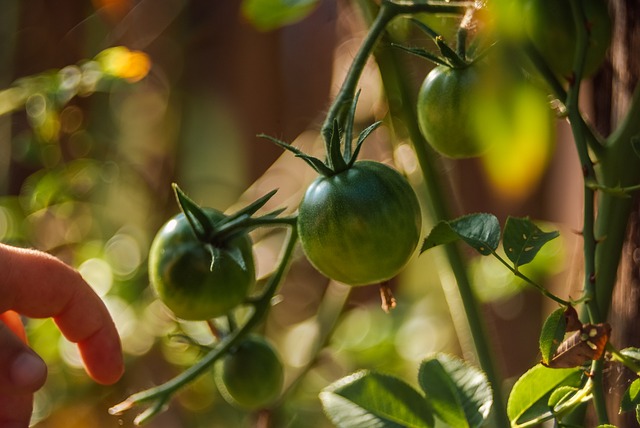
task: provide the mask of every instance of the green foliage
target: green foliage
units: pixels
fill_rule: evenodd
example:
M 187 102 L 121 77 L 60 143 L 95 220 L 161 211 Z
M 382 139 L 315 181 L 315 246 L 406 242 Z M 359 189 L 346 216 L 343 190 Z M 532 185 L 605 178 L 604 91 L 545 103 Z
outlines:
M 425 240 L 422 247 L 421 252 L 425 251 L 436 246 L 451 243 L 461 239 L 476 250 L 483 255 L 489 255 L 497 249 L 500 241 L 500 227 L 497 218 L 491 214 L 480 213 L 467 215 L 451 221 L 441 221 L 434 227 Z
M 504 229 L 503 245 L 507 256 L 513 263 L 515 269 L 520 266 L 531 262 L 543 245 L 560 235 L 557 231 L 549 232 L 544 232 L 527 218 L 519 218 L 509 217 L 506 222 Z
M 492 405 L 492 391 L 484 373 L 459 359 L 445 354 L 437 354 L 421 362 L 418 377 L 418 381 L 424 396 L 396 377 L 368 371 L 362 371 L 341 379 L 324 390 L 320 395 L 325 411 L 334 424 L 339 427 L 433 427 L 433 415 L 449 426 L 462 427 L 480 427 L 486 422 Z
M 352 428 L 374 427 L 379 428 L 398 428 L 402 427 L 421 428 L 433 427 L 433 416 L 423 397 L 417 391 L 401 380 L 395 377 L 374 372 L 366 371 L 361 371 L 340 380 L 326 388 L 320 395 L 325 411 L 330 419 L 337 427 Z
M 310 14 L 318 4 L 318 0 L 244 0 L 241 7 L 243 15 L 257 28 L 262 31 L 267 31 L 271 30 L 300 21 Z
M 449 355 L 439 354 L 426 360 L 421 364 L 418 376 L 419 383 L 427 398 L 436 416 L 449 426 L 456 427 L 466 427 L 473 428 L 482 426 L 487 420 L 492 404 L 492 391 L 484 373 L 461 360 Z
M 567 325 L 564 308 L 559 308 L 551 313 L 547 318 L 542 327 L 539 342 L 539 346 L 543 363 L 548 364 L 564 337 Z
M 550 398 L 556 389 L 567 386 L 577 388 L 581 387 L 583 371 L 579 368 L 561 369 L 551 369 L 541 365 L 536 365 L 520 377 L 514 385 L 509 397 L 507 408 L 507 413 L 513 427 L 519 427 L 533 420 L 543 420 L 539 418 L 550 415 L 549 402 Z

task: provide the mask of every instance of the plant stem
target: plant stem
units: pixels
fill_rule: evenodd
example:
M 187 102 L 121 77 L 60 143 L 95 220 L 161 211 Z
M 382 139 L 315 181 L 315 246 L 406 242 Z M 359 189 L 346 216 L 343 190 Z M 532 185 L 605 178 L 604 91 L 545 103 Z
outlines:
M 331 139 L 331 134 L 334 120 L 338 120 L 339 125 L 344 125 L 344 121 L 356 92 L 356 87 L 365 65 L 374 47 L 390 21 L 398 15 L 425 12 L 460 15 L 464 13 L 467 7 L 473 5 L 473 2 L 452 2 L 448 4 L 411 3 L 394 2 L 389 0 L 383 0 L 378 13 L 372 21 L 368 32 L 353 60 L 340 90 L 330 108 L 321 130 L 325 144 L 325 152 L 329 153 L 328 143 Z
M 401 69 L 400 63 L 390 49 L 377 49 L 374 54 L 382 76 L 391 114 L 399 117 L 406 128 L 411 140 L 423 174 L 425 184 L 427 188 L 427 199 L 430 203 L 432 217 L 435 221 L 450 219 L 445 197 L 441 185 L 441 179 L 436 172 L 435 161 L 435 153 L 427 149 L 428 146 L 418 128 L 416 116 L 413 107 L 415 102 L 405 82 L 408 74 Z M 479 363 L 493 387 L 493 415 L 496 426 L 503 427 L 509 426 L 509 421 L 506 415 L 505 401 L 502 395 L 502 382 L 494 365 L 493 356 L 484 324 L 477 301 L 472 290 L 465 263 L 456 245 L 445 245 L 445 252 L 457 282 L 459 295 L 467 318 L 467 326 L 470 330 Z M 360 3 L 365 14 L 369 14 L 369 4 Z M 385 2 L 378 13 L 383 15 Z
M 597 179 L 592 160 L 589 155 L 585 131 L 579 108 L 579 99 L 580 87 L 588 45 L 588 32 L 585 25 L 586 20 L 581 3 L 577 0 L 570 0 L 577 36 L 573 72 L 573 78 L 567 93 L 566 105 L 575 143 L 582 168 L 584 181 L 583 188 L 584 199 L 583 226 L 584 283 L 585 303 L 591 323 L 602 323 L 601 313 L 596 296 L 596 273 L 595 255 L 597 242 L 595 236 L 595 191 L 587 184 L 592 181 L 597 183 Z M 608 424 L 608 418 L 602 382 L 602 361 L 593 361 L 591 372 L 591 379 L 593 383 L 593 401 L 599 424 Z
M 252 304 L 253 310 L 249 318 L 243 325 L 226 336 L 208 353 L 195 364 L 177 376 L 161 385 L 137 393 L 130 396 L 124 401 L 109 409 L 110 414 L 120 414 L 140 404 L 151 402 L 151 406 L 135 418 L 134 423 L 138 425 L 144 424 L 164 409 L 166 403 L 173 394 L 199 376 L 221 357 L 225 354 L 260 322 L 268 312 L 272 299 L 289 266 L 297 240 L 297 231 L 296 227 L 290 227 L 278 267 L 269 279 L 264 291 L 260 298 Z
M 555 301 L 560 304 L 564 306 L 571 306 L 570 302 L 564 300 L 550 292 L 542 286 L 538 284 L 523 274 L 517 269 L 512 266 L 503 258 L 494 251 L 492 251 L 492 255 L 505 266 L 517 277 L 521 279 L 534 287 L 540 291 L 544 295 L 550 299 Z

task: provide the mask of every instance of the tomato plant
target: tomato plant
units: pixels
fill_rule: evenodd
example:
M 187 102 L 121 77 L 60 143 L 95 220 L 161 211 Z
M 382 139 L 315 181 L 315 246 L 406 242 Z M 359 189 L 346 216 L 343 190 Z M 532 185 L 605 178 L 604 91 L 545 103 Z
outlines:
M 308 155 L 287 143 L 268 137 L 308 163 L 321 175 L 308 187 L 294 215 L 277 223 L 289 226 L 285 249 L 258 296 L 245 298 L 246 310 L 229 312 L 226 319 L 208 323 L 216 334 L 213 346 L 193 366 L 165 384 L 134 395 L 111 410 L 116 414 L 141 403 L 150 405 L 139 421 L 143 422 L 161 410 L 171 395 L 215 363 L 216 384 L 224 397 L 234 405 L 255 410 L 279 405 L 284 367 L 266 339 L 251 333 L 265 318 L 299 239 L 306 258 L 321 272 L 336 281 L 355 286 L 383 282 L 398 274 L 418 247 L 422 219 L 419 202 L 407 180 L 397 171 L 377 161 L 356 161 L 363 141 L 379 125 L 378 121 L 353 138 L 358 81 L 370 55 L 375 54 L 387 95 L 387 131 L 397 141 L 410 140 L 423 180 L 420 184 L 433 226 L 420 248 L 420 254 L 441 244 L 460 293 L 446 293 L 451 312 L 463 307 L 466 320 L 457 325 L 473 340 L 459 342 L 464 352 L 474 352 L 483 371 L 445 354 L 423 359 L 417 376 L 420 391 L 396 377 L 364 369 L 334 382 L 319 393 L 326 416 L 338 426 L 484 426 L 515 427 L 536 426 L 552 419 L 558 425 L 581 426 L 564 418 L 591 401 L 600 426 L 609 425 L 602 379 L 604 353 L 640 374 L 640 352 L 636 349 L 618 352 L 610 342 L 616 327 L 606 322 L 622 241 L 622 234 L 630 210 L 619 201 L 640 187 L 638 148 L 640 96 L 632 97 L 630 114 L 608 138 L 598 134 L 580 110 L 580 76 L 592 66 L 576 64 L 576 78 L 561 82 L 546 64 L 556 67 L 553 57 L 541 58 L 537 50 L 546 53 L 555 48 L 567 57 L 600 50 L 597 40 L 601 27 L 585 2 L 571 0 L 571 10 L 559 28 L 568 29 L 576 16 L 587 15 L 587 20 L 577 20 L 581 42 L 567 48 L 555 39 L 552 47 L 533 48 L 520 38 L 494 44 L 494 34 L 478 35 L 476 48 L 504 49 L 506 68 L 521 77 L 533 77 L 522 72 L 531 63 L 540 71 L 556 107 L 569 122 L 584 180 L 582 225 L 584 281 L 579 298 L 558 296 L 536 278 L 530 278 L 522 267 L 534 261 L 542 247 L 559 236 L 559 232 L 542 230 L 528 217 L 507 217 L 503 227 L 499 218 L 489 213 L 469 214 L 451 220 L 446 192 L 440 186 L 439 158 L 425 146 L 427 140 L 440 153 L 455 159 L 478 156 L 488 148 L 484 145 L 499 136 L 494 123 L 504 123 L 502 141 L 513 147 L 512 116 L 531 124 L 531 109 L 514 110 L 520 103 L 529 105 L 531 79 L 517 80 L 524 88 L 515 102 L 498 94 L 499 109 L 489 107 L 483 116 L 474 111 L 483 108 L 483 95 L 490 91 L 482 65 L 488 51 L 472 50 L 465 40 L 473 32 L 482 33 L 482 25 L 475 26 L 471 2 L 400 2 L 385 0 L 369 3 L 374 19 L 319 132 L 325 146 L 323 160 Z M 492 257 L 529 287 L 561 306 L 542 326 L 539 342 L 543 364 L 534 366 L 517 381 L 507 402 L 503 396 L 503 385 L 472 282 L 456 241 L 464 241 L 482 257 Z M 437 62 L 419 90 L 417 109 L 411 108 L 411 89 L 399 61 L 386 49 L 374 49 L 393 19 L 403 16 L 417 16 L 423 12 L 455 14 L 458 18 L 457 50 L 450 49 L 441 36 L 420 23 L 440 49 L 441 57 L 416 48 L 405 48 Z M 313 339 L 301 367 L 291 367 L 293 387 L 316 367 L 353 289 L 330 283 L 313 318 Z M 254 219 L 259 203 L 250 210 L 219 220 L 225 224 L 196 235 L 200 243 L 203 236 L 218 237 L 198 246 L 212 249 L 214 262 L 227 252 L 239 267 L 239 244 L 231 244 L 250 228 L 275 225 L 279 211 Z M 637 379 L 623 401 L 623 410 L 640 410 Z M 542 133 L 525 127 L 526 147 L 538 152 Z M 479 117 L 489 118 L 494 113 L 505 118 L 489 125 L 483 138 L 477 138 Z M 541 163 L 526 151 L 514 150 L 523 170 Z M 494 73 L 494 84 L 513 97 L 515 89 L 503 84 L 500 73 Z M 558 66 L 555 72 L 569 78 L 575 62 L 571 58 L 569 71 Z M 503 159 L 495 169 L 501 175 L 506 168 Z M 584 43 L 584 30 L 591 35 L 588 45 Z M 553 17 L 542 25 L 552 25 Z M 628 167 L 612 167 L 618 162 Z
M 251 334 L 246 337 L 220 361 L 216 364 L 215 371 L 216 384 L 224 398 L 232 404 L 249 409 L 258 409 L 266 406 L 278 398 L 282 390 L 284 375 L 282 364 L 276 351 L 270 343 L 262 336 L 255 334 Z
M 241 234 L 228 241 L 211 243 L 202 242 L 196 235 L 185 214 L 181 213 L 169 220 L 158 232 L 151 246 L 149 254 L 149 272 L 150 280 L 158 296 L 178 317 L 189 320 L 203 320 L 218 317 L 225 314 L 243 301 L 255 281 L 255 271 L 251 241 L 247 234 Z M 211 209 L 203 210 L 215 224 L 226 217 L 221 212 Z
M 477 100 L 482 83 L 480 72 L 475 64 L 462 67 L 451 67 L 447 65 L 439 65 L 429 72 L 422 84 L 418 95 L 417 108 L 417 116 L 420 129 L 426 140 L 437 152 L 452 158 L 464 158 L 478 156 L 485 152 L 489 146 L 484 141 L 477 138 L 475 134 L 475 108 L 478 104 Z
M 393 169 L 381 163 L 370 161 L 358 161 L 350 168 L 335 175 L 318 177 L 308 188 L 299 207 L 298 226 L 301 243 L 306 256 L 317 269 L 328 277 L 350 285 L 366 285 L 390 279 L 402 269 L 413 254 L 419 240 L 421 229 L 421 214 L 417 198 L 407 180 Z
M 569 0 L 526 0 L 523 5 L 523 13 L 526 31 L 534 45 L 554 72 L 564 77 L 570 76 L 573 69 L 573 64 L 577 43 L 577 32 L 573 17 L 571 5 Z M 602 64 L 611 41 L 612 24 L 608 11 L 607 3 L 602 0 L 584 0 L 582 3 L 589 34 L 588 48 L 584 68 L 584 76 L 588 76 L 594 73 Z

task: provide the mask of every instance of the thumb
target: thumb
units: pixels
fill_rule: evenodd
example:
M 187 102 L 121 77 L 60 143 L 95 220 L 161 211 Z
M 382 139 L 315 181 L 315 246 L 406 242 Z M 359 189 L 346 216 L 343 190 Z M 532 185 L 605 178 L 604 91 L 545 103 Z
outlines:
M 31 393 L 41 388 L 46 379 L 47 373 L 47 367 L 41 358 L 31 349 L 26 344 L 24 340 L 24 330 L 21 324 L 15 322 L 17 316 L 5 313 L 2 316 L 2 321 L 7 320 L 7 323 L 0 321 L 0 393 L 26 394 Z M 18 334 L 14 333 L 15 328 Z M 22 335 L 22 338 L 17 335 Z

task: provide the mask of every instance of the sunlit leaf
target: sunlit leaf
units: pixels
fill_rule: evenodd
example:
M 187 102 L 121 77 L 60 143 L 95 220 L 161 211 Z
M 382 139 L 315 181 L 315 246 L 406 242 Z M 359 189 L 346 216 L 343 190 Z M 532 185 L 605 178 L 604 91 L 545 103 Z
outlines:
M 479 427 L 484 423 L 489 414 L 492 404 L 492 392 L 488 381 L 483 372 L 452 356 L 439 354 L 422 362 L 418 377 L 419 383 L 434 411 L 435 415 L 449 426 L 456 427 Z
M 640 348 L 632 347 L 628 347 L 630 348 L 625 348 L 620 351 L 620 353 L 624 355 L 626 357 L 635 360 L 636 363 L 640 363 Z
M 337 427 L 352 428 L 372 428 L 429 427 L 433 426 L 433 417 L 423 396 L 403 381 L 395 377 L 368 371 L 361 371 L 335 382 L 320 393 L 320 398 L 327 416 Z
M 242 13 L 255 27 L 262 31 L 268 31 L 300 21 L 313 11 L 319 0 L 244 0 L 242 3 Z
M 482 254 L 486 255 L 490 254 L 497 249 L 500 239 L 500 226 L 496 217 L 492 214 L 480 213 L 463 216 L 451 221 L 442 221 L 436 225 L 424 241 L 421 251 L 422 252 L 439 245 L 447 244 L 455 241 L 461 239 Z
M 458 235 L 453 230 L 450 226 L 448 222 L 444 221 L 440 221 L 430 232 L 426 239 L 424 240 L 421 252 L 426 251 L 434 247 L 451 243 L 456 241 L 460 239 Z
M 550 314 L 547 318 L 542 328 L 539 340 L 539 345 L 543 363 L 548 364 L 564 337 L 566 330 L 565 308 L 559 308 Z
M 548 408 L 552 409 L 566 401 L 580 389 L 575 387 L 569 386 L 563 386 L 554 390 L 549 398 L 548 403 Z
M 542 247 L 551 240 L 559 236 L 558 231 L 548 232 L 544 232 L 537 227 L 533 222 L 526 218 L 521 218 L 509 217 L 506 222 L 504 230 L 503 245 L 507 256 L 514 264 L 514 268 L 528 263 L 532 261 Z
M 640 379 L 635 379 L 630 385 L 623 395 L 620 405 L 620 412 L 625 412 L 634 410 L 640 403 Z
M 548 403 L 552 393 L 559 387 L 568 386 L 579 388 L 581 384 L 581 380 L 583 372 L 582 368 L 556 369 L 551 369 L 539 364 L 535 366 L 520 377 L 514 385 L 509 397 L 507 407 L 507 413 L 513 427 L 538 417 L 549 413 Z

